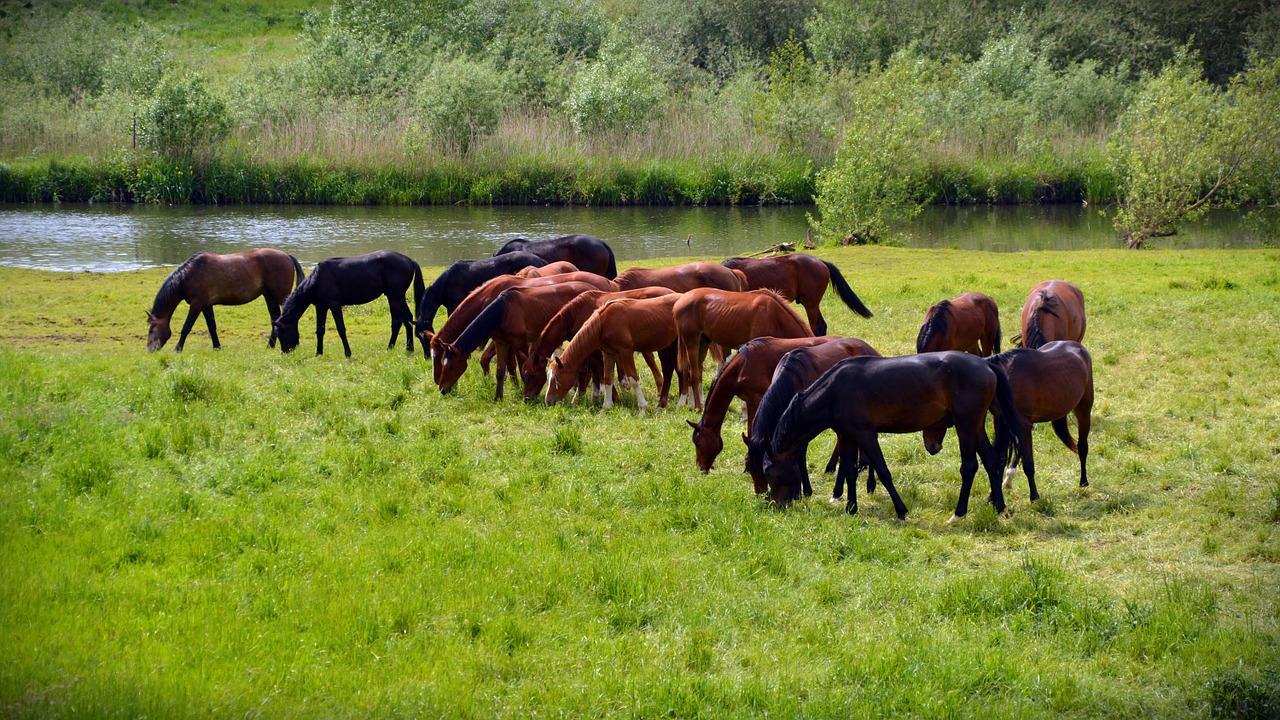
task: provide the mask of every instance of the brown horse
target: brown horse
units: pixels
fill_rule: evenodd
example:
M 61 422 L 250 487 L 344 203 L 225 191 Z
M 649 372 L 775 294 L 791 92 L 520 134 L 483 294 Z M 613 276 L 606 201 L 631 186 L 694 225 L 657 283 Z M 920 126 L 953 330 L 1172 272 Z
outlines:
M 505 275 L 493 278 L 473 290 L 453 311 L 437 333 L 424 332 L 424 341 L 428 346 L 433 365 L 433 378 L 439 386 L 442 369 L 439 354 L 445 344 L 454 342 L 471 323 L 502 291 L 514 287 L 530 287 L 551 285 L 566 282 L 585 282 L 600 290 L 617 290 L 614 283 L 595 273 L 580 271 L 539 278 L 523 278 L 513 275 Z
M 303 281 L 304 273 L 298 260 L 292 255 L 273 249 L 259 249 L 228 255 L 199 252 L 183 263 L 165 279 L 154 300 L 152 309 L 147 314 L 148 323 L 147 350 L 154 351 L 161 349 L 171 336 L 170 320 L 179 303 L 185 301 L 190 307 L 174 351 L 181 351 L 197 317 L 203 314 L 214 348 L 220 348 L 212 305 L 242 305 L 262 296 L 265 300 L 272 324 L 268 345 L 273 348 L 278 337 L 274 321 L 279 317 L 281 305 L 295 286 Z
M 544 387 L 547 379 L 547 365 L 553 353 L 563 344 L 572 338 L 596 310 L 608 301 L 625 298 L 641 299 L 673 294 L 671 290 L 661 287 L 649 287 L 633 290 L 614 292 L 593 291 L 585 292 L 569 301 L 559 312 L 546 323 L 521 366 L 521 375 L 524 386 L 524 399 L 529 400 L 537 396 Z M 655 381 L 660 389 L 669 383 L 670 375 L 674 369 L 675 350 L 672 346 L 669 355 L 670 368 L 660 375 L 654 364 L 650 353 L 645 353 L 646 361 L 654 372 Z M 667 396 L 664 392 L 660 397 L 659 406 L 665 407 Z M 664 360 L 664 368 L 669 363 Z
M 678 367 L 682 381 L 691 394 L 690 401 L 696 410 L 702 410 L 702 365 L 709 342 L 729 348 L 737 347 L 755 338 L 768 336 L 788 338 L 814 336 L 809 327 L 778 293 L 770 290 L 732 292 L 711 288 L 700 288 L 685 293 L 673 308 L 679 338 Z
M 508 288 L 490 303 L 468 326 L 454 342 L 442 342 L 438 354 L 441 366 L 441 374 L 437 382 L 442 394 L 448 394 L 466 369 L 471 353 L 492 339 L 497 348 L 496 400 L 502 400 L 505 378 L 510 358 L 518 358 L 526 355 L 529 344 L 537 338 L 541 329 L 567 302 L 584 292 L 592 290 L 594 286 L 581 282 L 568 282 L 541 286 Z
M 995 301 L 987 295 L 977 292 L 966 292 L 951 300 L 942 300 L 930 308 L 926 314 L 916 341 L 916 353 L 951 350 L 962 351 L 984 357 L 1000 352 L 1000 324 L 998 311 Z
M 573 234 L 546 241 L 531 241 L 520 237 L 506 243 L 493 254 L 497 256 L 518 251 L 529 252 L 542 258 L 548 262 L 567 261 L 573 264 L 580 270 L 593 272 L 612 280 L 618 275 L 615 257 L 611 248 L 602 240 L 593 236 L 582 234 Z
M 553 275 L 579 271 L 579 269 L 570 262 L 566 261 L 556 261 L 540 267 L 530 266 L 524 268 L 513 274 L 522 277 L 529 278 L 534 277 L 544 277 Z
M 708 262 L 695 262 L 686 264 L 661 268 L 630 268 L 616 278 L 620 290 L 628 290 L 646 287 L 666 287 L 680 294 L 698 288 L 716 288 L 732 291 L 745 290 L 746 277 L 739 271 L 735 271 L 716 263 Z
M 1024 424 L 1021 454 L 1014 457 L 1005 475 L 1004 487 L 1009 488 L 1020 457 L 1028 479 L 1030 498 L 1034 503 L 1039 497 L 1034 480 L 1035 472 L 1030 428 L 1033 423 L 1050 422 L 1057 436 L 1067 448 L 1078 455 L 1080 467 L 1080 487 L 1089 486 L 1086 467 L 1094 392 L 1091 356 L 1083 346 L 1073 341 L 1053 341 L 1036 349 L 1014 349 L 996 356 L 988 361 L 1003 368 L 1010 382 L 1019 414 Z M 1067 420 L 1068 414 L 1074 414 L 1078 428 L 1078 444 L 1070 435 Z
M 723 262 L 724 266 L 743 272 L 747 280 L 744 290 L 771 289 L 804 307 L 811 327 L 816 334 L 826 335 L 827 325 L 820 308 L 821 301 L 829 286 L 834 285 L 838 295 L 848 308 L 864 318 L 872 318 L 872 313 L 857 296 L 836 266 L 811 255 L 801 253 L 764 258 L 731 258 Z
M 1068 340 L 1082 342 L 1086 326 L 1085 312 L 1083 295 L 1079 288 L 1070 282 L 1058 280 L 1051 280 L 1040 283 L 1033 288 L 1023 307 L 1021 317 L 1021 335 L 1014 339 L 1012 344 L 1016 347 L 1037 348 L 1046 343 L 1056 340 Z
M 637 402 L 642 412 L 649 406 L 641 390 L 634 362 L 634 352 L 657 352 L 673 344 L 677 334 L 672 308 L 682 296 L 675 293 L 647 299 L 617 299 L 606 303 L 593 313 L 569 343 L 561 356 L 552 358 L 550 375 L 545 396 L 545 404 L 552 405 L 561 400 L 574 385 L 580 365 L 597 350 L 604 354 L 602 389 L 605 409 L 612 407 L 613 367 L 619 366 L 620 384 L 633 383 L 637 394 Z
M 698 422 L 686 421 L 693 430 L 692 440 L 695 448 L 695 462 L 701 473 L 709 472 L 723 447 L 721 428 L 733 398 L 741 398 L 745 404 L 747 433 L 750 433 L 759 403 L 770 385 L 774 371 L 783 355 L 796 348 L 829 345 L 845 350 L 843 357 L 865 354 L 878 354 L 867 343 L 855 338 L 842 338 L 834 336 L 791 338 L 761 337 L 745 343 L 714 378 L 707 396 L 704 413 Z

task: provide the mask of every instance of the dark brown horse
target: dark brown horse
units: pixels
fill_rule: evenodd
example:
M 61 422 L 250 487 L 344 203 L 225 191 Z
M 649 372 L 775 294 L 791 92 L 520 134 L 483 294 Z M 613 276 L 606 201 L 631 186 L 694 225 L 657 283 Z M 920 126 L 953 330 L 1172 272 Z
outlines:
M 634 362 L 634 352 L 657 352 L 673 344 L 677 338 L 672 308 L 682 295 L 674 294 L 644 299 L 617 299 L 606 303 L 593 313 L 569 343 L 561 357 L 552 357 L 550 375 L 545 396 L 545 404 L 552 405 L 561 400 L 576 383 L 579 367 L 596 351 L 604 354 L 602 389 L 605 409 L 612 407 L 613 367 L 619 367 L 619 385 L 633 384 L 637 394 L 637 404 L 642 411 L 649 407 L 640 386 Z
M 415 308 L 415 332 L 422 341 L 423 351 L 427 352 L 431 333 L 434 328 L 434 319 L 440 307 L 444 307 L 446 314 L 451 314 L 465 297 L 482 284 L 496 277 L 515 273 L 525 268 L 546 266 L 547 261 L 534 254 L 522 252 L 513 252 L 499 256 L 475 260 L 460 260 L 451 264 L 428 286 L 422 299 Z
M 532 241 L 520 238 L 509 241 L 493 254 L 497 256 L 517 251 L 529 252 L 539 256 L 548 262 L 565 261 L 572 263 L 577 269 L 598 274 L 610 279 L 616 278 L 618 274 L 614 252 L 605 242 L 596 237 L 583 234 L 573 234 L 546 241 Z
M 837 431 L 843 468 L 857 468 L 859 453 L 888 492 L 900 521 L 908 512 L 894 485 L 877 438 L 879 433 L 908 433 L 955 426 L 961 454 L 961 487 L 953 522 L 966 515 L 972 482 L 980 463 L 988 474 L 991 490 L 990 500 L 1001 515 L 1006 511 L 1000 480 L 1005 460 L 1018 449 L 1021 422 L 1007 377 L 999 367 L 967 353 L 950 351 L 891 358 L 857 357 L 839 362 L 790 402 L 778 422 L 763 464 L 772 500 L 783 506 L 800 495 L 805 469 L 797 462 L 812 439 L 828 427 Z M 994 401 L 1001 409 L 995 420 L 996 438 L 994 449 L 984 430 L 985 418 Z M 849 482 L 849 511 L 856 512 L 856 483 Z
M 491 340 L 497 347 L 496 393 L 495 400 L 502 400 L 505 378 L 510 358 L 519 358 L 527 355 L 528 347 L 538 336 L 542 328 L 568 301 L 586 291 L 593 290 L 594 286 L 581 282 L 568 282 L 534 287 L 515 287 L 505 290 L 474 319 L 454 342 L 441 342 L 438 354 L 441 367 L 441 375 L 437 382 L 442 394 L 448 394 L 466 370 L 471 353 Z
M 685 292 L 673 308 L 679 339 L 678 366 L 682 381 L 689 390 L 694 409 L 702 410 L 702 365 L 710 342 L 731 349 L 759 337 L 814 337 L 810 328 L 778 294 L 770 290 L 732 292 L 711 288 L 701 288 Z
M 1010 382 L 1019 414 L 1024 423 L 1021 453 L 1014 458 L 1006 473 L 1004 487 L 1008 489 L 1020 458 L 1028 479 L 1030 498 L 1034 503 L 1039 497 L 1035 483 L 1035 471 L 1030 429 L 1032 423 L 1050 422 L 1056 435 L 1067 448 L 1078 455 L 1080 467 L 1080 487 L 1089 486 L 1086 467 L 1094 390 L 1091 357 L 1083 346 L 1073 341 L 1054 341 L 1035 349 L 1013 349 L 988 360 L 1003 369 Z M 1071 438 L 1066 417 L 1072 414 L 1077 418 L 1078 442 Z
M 1056 340 L 1068 340 L 1082 342 L 1086 326 L 1084 300 L 1081 290 L 1072 283 L 1059 280 L 1049 280 L 1035 286 L 1024 304 L 1021 315 L 1021 335 L 1013 340 L 1014 347 L 1037 348 L 1046 343 Z
M 537 396 L 544 388 L 547 378 L 547 365 L 553 353 L 563 344 L 570 341 L 591 315 L 607 301 L 625 298 L 641 299 L 673 294 L 671 290 L 661 287 L 649 287 L 629 291 L 609 292 L 595 290 L 583 293 L 569 302 L 546 323 L 521 366 L 521 375 L 524 386 L 524 399 L 529 400 Z M 671 346 L 670 352 L 662 351 L 664 370 L 660 375 L 654 365 L 650 353 L 645 353 L 646 361 L 654 372 L 656 385 L 660 388 L 669 385 L 670 377 L 675 367 L 675 347 Z M 658 407 L 665 407 L 668 395 L 661 393 Z
M 951 350 L 962 351 L 984 357 L 1000 352 L 1000 324 L 998 311 L 995 301 L 990 297 L 980 292 L 966 292 L 951 300 L 942 300 L 930 308 L 926 314 L 917 338 L 916 347 L 917 353 Z
M 426 287 L 418 263 L 400 253 L 385 250 L 352 257 L 339 257 L 322 260 L 286 300 L 274 325 L 278 331 L 282 352 L 291 352 L 299 343 L 298 321 L 307 308 L 314 304 L 317 312 L 316 324 L 317 356 L 322 354 L 327 312 L 331 312 L 347 357 L 351 356 L 342 310 L 345 306 L 365 304 L 386 295 L 391 315 L 391 335 L 388 348 L 394 347 L 401 327 L 405 330 L 407 351 L 413 352 L 413 315 L 404 297 L 410 285 L 414 288 L 415 303 L 420 305 Z
M 745 276 L 739 271 L 735 271 L 716 263 L 708 262 L 695 262 L 675 266 L 659 268 L 630 268 L 618 276 L 617 280 L 620 290 L 628 290 L 646 287 L 664 287 L 679 293 L 683 293 L 698 288 L 716 288 L 733 291 L 745 290 Z
M 838 268 L 831 263 L 802 253 L 763 258 L 731 258 L 723 262 L 724 266 L 743 272 L 747 280 L 746 290 L 771 289 L 804 307 L 810 324 L 815 334 L 826 335 L 827 325 L 820 308 L 821 301 L 829 286 L 834 286 L 838 295 L 848 308 L 864 318 L 872 318 L 872 313 L 856 295 Z
M 203 315 L 215 350 L 220 347 L 213 310 L 213 305 L 242 305 L 260 297 L 264 297 L 272 324 L 268 347 L 275 347 L 277 333 L 274 323 L 280 314 L 280 307 L 292 289 L 304 279 L 302 267 L 295 257 L 275 249 L 259 249 L 225 256 L 201 251 L 183 263 L 165 279 L 154 300 L 152 309 L 147 314 L 148 323 L 147 350 L 154 351 L 161 349 L 171 336 L 171 318 L 179 303 L 185 301 L 190 307 L 174 351 L 181 351 L 197 317 Z

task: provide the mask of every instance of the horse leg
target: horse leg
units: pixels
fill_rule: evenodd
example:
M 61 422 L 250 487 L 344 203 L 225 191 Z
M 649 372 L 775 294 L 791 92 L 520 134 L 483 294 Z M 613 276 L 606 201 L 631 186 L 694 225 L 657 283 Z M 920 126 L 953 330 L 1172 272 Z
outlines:
M 878 441 L 877 433 L 871 432 L 854 436 L 848 444 L 861 453 L 861 458 L 867 462 L 869 472 L 874 472 L 890 497 L 899 521 L 905 520 L 908 512 L 893 483 L 891 474 L 888 468 Z M 856 457 L 850 453 L 853 464 L 857 465 Z M 852 497 L 854 490 L 851 484 L 849 491 Z M 842 464 L 846 461 L 842 458 Z
M 506 375 L 508 370 L 509 358 L 512 352 L 511 347 L 505 344 L 497 344 L 496 367 L 496 388 L 495 401 L 501 401 L 503 398 L 503 394 Z
M 345 325 L 341 307 L 334 307 L 332 311 L 336 327 L 343 345 L 346 358 L 352 355 L 345 329 Z
M 1080 408 L 1078 407 L 1075 412 L 1078 428 L 1078 446 L 1077 453 L 1079 458 L 1081 473 L 1080 486 L 1085 487 L 1089 486 L 1086 467 L 1088 452 L 1088 438 L 1091 422 L 1091 407 Z
M 483 351 L 480 359 L 480 363 L 483 375 L 487 376 L 490 375 L 490 364 L 497 353 L 495 342 L 490 342 Z
M 801 473 L 803 494 L 807 497 L 812 495 L 812 487 L 809 478 L 807 460 L 807 451 L 809 446 L 807 444 L 801 447 L 797 454 L 798 458 L 797 461 L 800 467 Z
M 1023 471 L 1027 478 L 1029 490 L 1029 499 L 1033 502 L 1038 501 L 1039 497 L 1038 491 L 1035 482 L 1035 468 L 1031 429 L 1031 423 L 1026 423 L 1021 444 L 1026 446 L 1021 449 L 1020 456 L 1022 460 Z
M 271 321 L 271 331 L 268 346 L 270 348 L 274 348 L 277 341 L 278 333 L 274 322 L 279 318 L 280 312 L 280 306 L 278 301 L 270 294 L 264 292 L 264 297 Z
M 629 353 L 620 357 L 620 369 L 626 372 L 629 382 L 633 385 L 636 395 L 638 407 L 642 414 L 648 409 L 649 405 L 643 393 L 641 383 L 635 361 L 634 353 Z M 645 358 L 652 364 L 652 356 Z
M 617 360 L 615 355 L 608 353 L 604 353 L 604 362 L 602 371 L 601 390 L 603 397 L 602 408 L 606 410 L 611 409 L 613 405 L 613 388 L 614 370 Z
M 181 352 L 184 346 L 186 338 L 193 327 L 197 317 L 201 314 L 202 310 L 195 307 L 191 306 L 187 317 L 183 325 L 178 342 L 175 347 L 175 352 Z
M 323 343 L 327 318 L 328 308 L 318 304 L 316 306 L 316 332 L 317 344 L 316 355 L 319 356 L 323 354 Z M 335 320 L 338 314 L 335 310 Z
M 659 407 L 664 408 L 667 406 L 671 384 L 671 380 L 676 363 L 676 359 L 673 351 L 675 346 L 670 346 L 658 352 L 658 358 L 662 372 L 661 379 L 658 383 L 659 391 Z
M 805 310 L 811 329 L 815 336 L 819 337 L 827 334 L 827 324 L 821 312 L 820 305 L 820 297 L 817 301 L 810 301 L 802 304 Z

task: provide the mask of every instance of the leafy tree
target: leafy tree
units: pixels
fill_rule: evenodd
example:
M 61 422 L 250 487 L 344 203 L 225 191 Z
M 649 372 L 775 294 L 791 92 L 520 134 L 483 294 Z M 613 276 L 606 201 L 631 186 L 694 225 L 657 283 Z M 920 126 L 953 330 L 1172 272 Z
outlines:
M 659 104 L 666 95 L 667 87 L 656 75 L 646 54 L 637 49 L 613 46 L 598 61 L 588 64 L 575 78 L 566 103 L 566 109 L 573 126 L 578 133 L 591 133 L 609 130 L 614 128 L 635 129 L 651 118 Z
M 435 63 L 419 88 L 417 99 L 418 112 L 435 138 L 444 145 L 457 148 L 465 156 L 476 139 L 492 134 L 497 127 L 502 105 L 502 80 L 497 72 L 490 64 L 461 57 Z
M 772 53 L 766 71 L 768 79 L 767 89 L 759 95 L 754 114 L 756 125 L 761 132 L 774 139 L 783 150 L 794 151 L 803 148 L 809 138 L 826 130 L 826 124 L 823 80 L 819 67 L 806 55 L 802 43 L 793 35 Z
M 431 29 L 426 11 L 417 0 L 334 0 L 328 14 L 311 11 L 306 15 L 300 42 L 303 56 L 301 67 L 305 84 L 318 94 L 339 97 L 352 97 L 395 94 L 412 85 L 410 78 L 416 77 L 426 52 L 431 46 Z
M 231 128 L 226 102 L 208 89 L 204 76 L 196 71 L 179 75 L 171 74 L 163 77 L 138 116 L 140 134 L 148 146 L 160 154 L 171 157 L 192 157 L 197 151 L 225 137 Z

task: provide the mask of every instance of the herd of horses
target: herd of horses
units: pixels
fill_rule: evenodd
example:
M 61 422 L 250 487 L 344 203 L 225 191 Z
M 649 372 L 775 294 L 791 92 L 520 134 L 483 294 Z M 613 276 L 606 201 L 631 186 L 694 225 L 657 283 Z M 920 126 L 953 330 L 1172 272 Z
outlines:
M 1035 285 L 1024 304 L 1015 348 L 1001 353 L 999 313 L 992 297 L 972 291 L 930 306 L 921 325 L 915 355 L 884 357 L 862 339 L 829 335 L 819 304 L 829 288 L 860 317 L 873 317 L 835 265 L 805 253 L 691 263 L 663 268 L 631 268 L 619 274 L 613 251 L 599 238 L 578 234 L 540 242 L 513 239 L 489 258 L 455 261 L 427 286 L 419 264 L 401 253 L 387 251 L 323 260 L 306 276 L 295 257 L 271 248 L 227 255 L 197 253 L 166 278 L 148 315 L 148 350 L 159 350 L 171 336 L 170 319 L 181 301 L 190 308 L 175 349 L 181 350 L 198 315 L 204 315 L 214 347 L 219 347 L 212 307 L 264 298 L 271 318 L 270 346 L 289 352 L 299 345 L 298 323 L 308 307 L 316 307 L 316 354 L 322 354 L 327 315 L 331 313 L 347 357 L 351 355 L 341 308 L 387 297 L 391 318 L 390 349 L 404 329 L 406 350 L 412 354 L 416 336 L 442 394 L 451 392 L 478 350 L 485 373 L 493 363 L 498 401 L 502 399 L 506 375 L 518 376 L 525 399 L 554 404 L 576 391 L 611 407 L 622 390 L 632 389 L 641 412 L 648 408 L 634 356 L 642 355 L 658 387 L 658 407 L 666 407 L 675 375 L 680 400 L 702 414 L 691 426 L 696 467 L 708 473 L 723 448 L 722 427 L 733 399 L 742 399 L 746 413 L 746 469 L 757 492 L 781 507 L 811 492 L 806 455 L 810 443 L 828 428 L 838 440 L 825 470 L 836 473 L 832 502 L 847 494 L 846 511 L 857 513 L 857 476 L 866 468 L 868 493 L 882 484 L 901 520 L 907 513 L 877 439 L 881 433 L 920 433 L 927 453 L 938 453 L 948 428 L 955 428 L 960 451 L 961 488 L 952 522 L 966 515 L 973 480 L 981 466 L 989 478 L 989 502 L 1004 515 L 1004 493 L 1021 464 L 1032 501 L 1038 500 L 1030 430 L 1034 423 L 1050 422 L 1058 438 L 1079 458 L 1081 487 L 1088 485 L 1087 460 L 1093 389 L 1091 357 L 1082 344 L 1085 322 L 1083 295 L 1074 284 L 1056 279 Z M 710 351 L 720 366 L 703 403 L 701 370 Z M 433 320 L 442 306 L 448 317 L 437 331 Z M 1077 438 L 1071 437 L 1067 417 L 1076 417 Z M 992 416 L 993 438 L 986 431 L 986 416 Z M 804 308 L 808 321 L 791 307 L 793 302 Z M 412 285 L 414 311 L 405 297 Z

